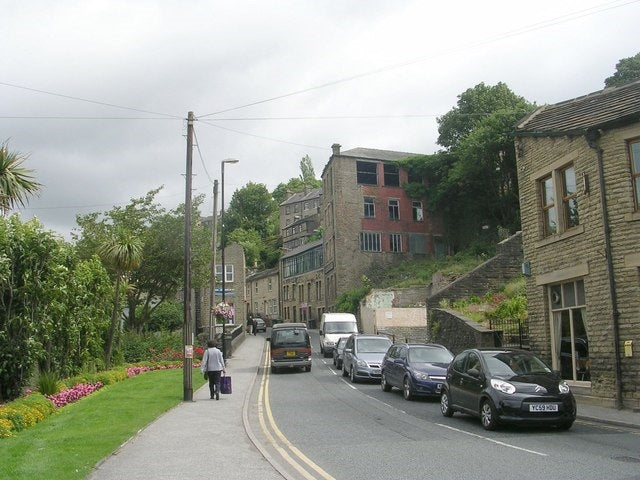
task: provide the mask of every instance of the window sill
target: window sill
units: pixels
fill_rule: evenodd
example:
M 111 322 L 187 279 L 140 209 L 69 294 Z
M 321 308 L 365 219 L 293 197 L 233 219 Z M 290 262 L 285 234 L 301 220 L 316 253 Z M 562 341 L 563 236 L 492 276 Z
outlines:
M 629 213 L 625 215 L 625 219 L 627 222 L 640 221 L 640 211 L 634 211 L 636 212 Z
M 579 225 L 577 226 L 565 231 L 565 232 L 548 237 L 539 241 L 534 245 L 538 248 L 564 240 L 584 233 L 584 225 Z

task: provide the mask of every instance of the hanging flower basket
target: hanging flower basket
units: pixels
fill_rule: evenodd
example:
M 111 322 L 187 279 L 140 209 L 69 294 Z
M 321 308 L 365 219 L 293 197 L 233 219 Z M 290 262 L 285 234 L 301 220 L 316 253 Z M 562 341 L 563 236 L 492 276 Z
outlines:
M 231 323 L 234 317 L 234 311 L 233 307 L 232 307 L 227 304 L 223 303 L 218 303 L 214 308 L 213 313 L 216 319 L 216 324 L 221 325 L 228 324 L 226 323 Z

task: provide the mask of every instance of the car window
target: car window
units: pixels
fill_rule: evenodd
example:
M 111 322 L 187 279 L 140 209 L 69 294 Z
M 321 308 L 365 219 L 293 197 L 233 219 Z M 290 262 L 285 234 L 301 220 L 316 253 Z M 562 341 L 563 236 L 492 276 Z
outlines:
M 463 372 L 465 363 L 468 356 L 468 353 L 464 352 L 455 357 L 455 358 L 452 363 L 452 368 L 455 370 L 459 372 Z
M 409 361 L 416 363 L 448 363 L 452 360 L 453 356 L 450 352 L 442 348 L 434 347 L 414 347 L 409 350 Z
M 295 329 L 277 329 L 272 335 L 272 344 L 275 346 L 306 346 L 308 342 L 308 335 L 306 331 L 307 330 L 294 328 Z
M 513 352 L 483 353 L 488 368 L 492 375 L 503 376 L 549 373 L 551 370 L 543 361 L 536 356 L 528 353 Z
M 403 359 L 403 360 L 407 358 L 407 347 L 405 346 L 401 346 L 398 353 L 398 358 Z
M 324 334 L 348 333 L 352 333 L 357 331 L 356 322 L 327 322 L 325 325 L 325 329 Z
M 466 372 L 472 369 L 475 369 L 482 372 L 482 368 L 481 364 L 480 359 L 475 353 L 471 352 L 469 355 L 469 357 L 466 368 Z
M 358 339 L 357 344 L 359 354 L 360 353 L 385 353 L 388 349 L 392 342 L 388 339 L 382 338 L 370 338 L 368 339 Z

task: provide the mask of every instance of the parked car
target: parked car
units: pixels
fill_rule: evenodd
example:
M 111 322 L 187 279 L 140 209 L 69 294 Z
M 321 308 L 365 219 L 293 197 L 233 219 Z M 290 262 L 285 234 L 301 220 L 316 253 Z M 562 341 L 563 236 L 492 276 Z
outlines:
M 266 325 L 265 321 L 261 318 L 254 318 L 255 326 L 255 331 L 258 332 L 266 332 Z
M 312 358 L 312 353 L 309 335 L 305 323 L 278 323 L 272 327 L 271 336 L 267 339 L 270 343 L 270 349 L 271 371 L 275 373 L 282 368 L 302 368 L 308 372 L 311 370 Z
M 528 351 L 508 349 L 488 350 L 468 349 L 457 355 L 449 365 L 441 396 L 441 411 L 444 416 L 450 417 L 457 411 L 480 417 L 484 429 L 492 430 L 503 423 L 538 425 L 552 425 L 562 429 L 570 429 L 576 417 L 576 402 L 567 383 L 555 374 L 540 358 Z
M 348 338 L 349 337 L 341 337 L 336 344 L 333 351 L 333 364 L 338 370 L 342 369 L 343 359 L 343 353 L 344 347 Z
M 353 384 L 362 379 L 380 380 L 381 376 L 381 364 L 385 354 L 392 343 L 388 336 L 381 335 L 352 334 L 348 338 L 343 351 L 343 376 L 348 376 Z
M 394 387 L 401 388 L 405 400 L 410 400 L 419 395 L 439 395 L 446 376 L 447 367 L 453 358 L 453 354 L 444 346 L 437 344 L 395 344 L 389 348 L 382 362 L 381 375 L 381 387 L 383 391 L 388 392 Z

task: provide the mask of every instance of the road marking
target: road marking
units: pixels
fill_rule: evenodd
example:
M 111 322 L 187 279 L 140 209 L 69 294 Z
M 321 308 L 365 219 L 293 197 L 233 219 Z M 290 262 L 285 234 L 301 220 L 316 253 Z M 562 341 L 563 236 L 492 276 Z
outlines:
M 263 373 L 263 376 L 259 392 L 258 405 L 258 410 L 260 425 L 267 438 L 274 447 L 287 462 L 306 479 L 313 480 L 316 478 L 307 471 L 282 447 L 278 444 L 269 431 L 264 419 L 265 413 L 272 430 L 281 443 L 287 447 L 291 452 L 322 478 L 326 480 L 336 480 L 330 475 L 305 455 L 287 439 L 278 427 L 273 416 L 270 408 L 269 391 L 269 380 L 270 362 L 269 347 L 266 351 Z
M 459 429 L 443 424 L 435 423 L 435 425 L 461 433 L 478 438 L 506 447 L 542 456 L 548 456 L 548 454 L 520 447 L 503 442 L 480 435 Z

